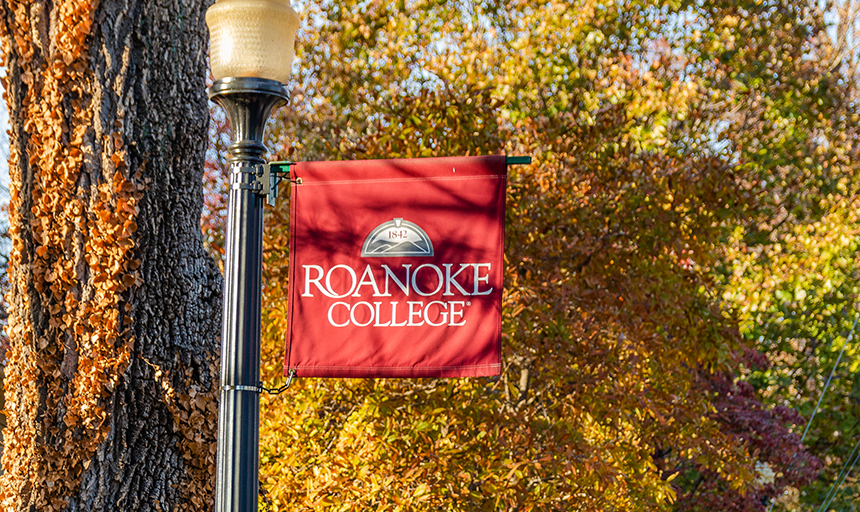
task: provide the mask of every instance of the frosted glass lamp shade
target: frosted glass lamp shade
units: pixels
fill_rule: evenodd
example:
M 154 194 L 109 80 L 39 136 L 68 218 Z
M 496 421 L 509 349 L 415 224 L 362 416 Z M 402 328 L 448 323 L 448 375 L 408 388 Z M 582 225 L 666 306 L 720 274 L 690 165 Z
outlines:
M 299 17 L 288 0 L 219 0 L 207 10 L 206 20 L 210 33 L 210 63 L 215 81 L 229 77 L 253 77 L 274 80 L 284 83 L 288 81 L 292 64 L 295 54 L 294 43 L 299 24 Z

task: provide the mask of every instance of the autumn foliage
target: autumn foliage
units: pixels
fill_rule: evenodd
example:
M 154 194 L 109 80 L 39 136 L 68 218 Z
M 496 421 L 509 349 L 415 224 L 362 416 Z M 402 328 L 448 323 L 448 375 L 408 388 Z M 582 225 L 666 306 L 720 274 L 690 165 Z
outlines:
M 855 0 L 816 5 L 791 0 L 673 1 L 322 0 L 294 2 L 303 19 L 290 104 L 269 127 L 271 159 L 321 160 L 499 154 L 532 156 L 532 165 L 510 167 L 507 201 L 502 375 L 491 379 L 299 379 L 284 395 L 262 397 L 261 440 L 262 508 L 277 510 L 415 510 L 752 511 L 848 507 L 858 497 L 856 472 L 832 485 L 847 470 L 860 428 L 859 334 L 849 335 L 858 310 L 860 211 L 860 104 Z M 215 265 L 223 256 L 226 119 L 214 106 L 204 174 L 203 4 L 187 0 L 156 2 L 26 2 L 0 1 L 0 39 L 8 72 L 7 102 L 12 108 L 8 356 L 1 502 L 3 510 L 81 510 L 98 501 L 100 508 L 209 510 L 211 506 L 217 382 L 218 275 Z M 266 212 L 263 314 L 263 376 L 266 386 L 280 385 L 288 303 L 289 198 Z M 202 238 L 196 223 L 202 207 Z
M 291 106 L 272 127 L 270 142 L 278 159 L 348 159 L 487 154 L 530 155 L 534 164 L 509 168 L 504 316 L 504 370 L 500 379 L 424 380 L 299 380 L 283 397 L 263 397 L 262 478 L 271 510 L 302 508 L 398 510 L 763 510 L 787 489 L 809 489 L 809 501 L 830 483 L 816 454 L 840 453 L 839 443 L 808 450 L 799 441 L 810 411 L 800 405 L 817 397 L 775 392 L 766 379 L 778 379 L 786 358 L 758 336 L 769 320 L 749 315 L 746 291 L 771 260 L 756 260 L 762 250 L 828 219 L 844 242 L 840 255 L 856 254 L 856 217 L 839 216 L 857 197 L 857 114 L 852 82 L 838 79 L 822 13 L 804 4 L 748 2 L 468 2 L 332 2 L 301 5 L 305 21 Z M 288 199 L 267 212 L 264 291 L 264 379 L 278 382 L 287 311 Z M 849 315 L 856 306 L 856 273 L 841 274 L 842 294 L 827 303 L 832 315 Z M 788 287 L 801 267 L 790 267 L 755 292 Z M 820 390 L 824 365 L 808 376 L 810 389 Z M 845 337 L 845 324 L 833 317 L 832 335 Z M 793 254 L 816 266 L 814 253 Z M 842 404 L 840 415 L 857 406 Z

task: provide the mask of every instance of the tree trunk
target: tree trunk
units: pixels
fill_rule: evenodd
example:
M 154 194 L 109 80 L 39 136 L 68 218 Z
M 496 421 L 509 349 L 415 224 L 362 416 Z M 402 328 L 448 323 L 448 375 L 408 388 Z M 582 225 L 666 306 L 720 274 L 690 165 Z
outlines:
M 1 0 L 0 31 L 7 70 L 6 86 L 11 128 L 10 154 L 12 250 L 9 331 L 11 339 L 5 386 L 8 419 L 0 494 L 2 511 L 105 511 L 212 510 L 213 497 L 221 276 L 203 248 L 200 233 L 201 185 L 208 119 L 205 91 L 206 33 L 203 17 L 209 2 L 194 0 Z

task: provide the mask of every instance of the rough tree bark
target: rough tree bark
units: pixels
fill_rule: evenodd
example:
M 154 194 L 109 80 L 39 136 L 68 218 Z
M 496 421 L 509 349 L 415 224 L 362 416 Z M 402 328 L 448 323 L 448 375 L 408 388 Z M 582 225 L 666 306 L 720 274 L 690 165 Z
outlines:
M 1 0 L 0 33 L 7 71 L 6 85 L 11 127 L 10 151 L 12 250 L 9 330 L 11 339 L 5 389 L 8 420 L 0 494 L 0 509 L 7 511 L 108 511 L 211 510 L 217 407 L 217 341 L 220 325 L 221 274 L 203 249 L 200 233 L 201 183 L 208 117 L 205 93 L 206 37 L 204 14 L 210 0 Z

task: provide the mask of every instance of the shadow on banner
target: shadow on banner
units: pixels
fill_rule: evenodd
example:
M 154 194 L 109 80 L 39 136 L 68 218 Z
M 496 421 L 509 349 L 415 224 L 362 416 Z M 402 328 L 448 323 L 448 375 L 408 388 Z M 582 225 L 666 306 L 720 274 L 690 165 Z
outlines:
M 506 168 L 505 156 L 479 157 L 376 160 L 333 162 L 304 162 L 291 165 L 291 237 L 289 326 L 285 360 L 285 373 L 294 370 L 297 377 L 467 377 L 499 375 L 500 358 Z

